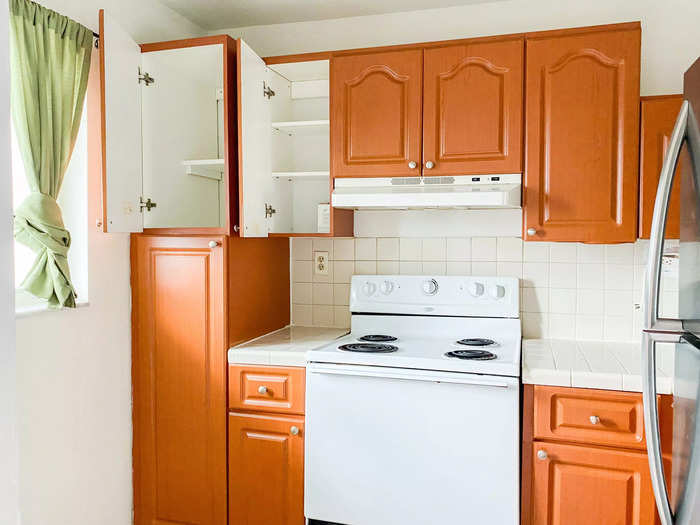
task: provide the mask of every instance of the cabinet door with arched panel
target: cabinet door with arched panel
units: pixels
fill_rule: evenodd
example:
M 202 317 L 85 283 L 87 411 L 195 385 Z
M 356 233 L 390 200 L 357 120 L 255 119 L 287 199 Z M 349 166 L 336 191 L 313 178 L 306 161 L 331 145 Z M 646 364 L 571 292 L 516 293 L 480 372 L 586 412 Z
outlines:
M 364 177 L 419 176 L 421 163 L 421 124 L 423 51 L 419 49 L 334 57 L 331 61 L 331 145 L 332 173 L 333 177 Z
M 525 240 L 570 241 L 601 243 L 633 242 L 637 236 L 640 46 L 640 23 L 611 26 L 546 32 L 527 36 L 526 47 L 526 159 L 523 202 Z
M 522 172 L 523 43 L 523 37 L 508 38 L 467 41 L 461 44 L 426 49 L 424 59 L 423 153 L 426 170 L 423 175 L 450 175 Z

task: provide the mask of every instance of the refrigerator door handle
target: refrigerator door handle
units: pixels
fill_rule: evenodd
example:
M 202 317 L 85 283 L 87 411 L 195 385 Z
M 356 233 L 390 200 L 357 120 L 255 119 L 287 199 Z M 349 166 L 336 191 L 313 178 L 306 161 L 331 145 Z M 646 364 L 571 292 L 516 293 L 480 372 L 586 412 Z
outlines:
M 666 478 L 663 467 L 663 461 L 660 440 L 656 385 L 656 359 L 654 343 L 659 342 L 676 343 L 680 341 L 680 334 L 644 332 L 642 346 L 642 381 L 644 422 L 649 465 L 652 484 L 658 511 L 662 525 L 673 525 L 674 521 L 667 490 Z
M 665 226 L 672 185 L 681 149 L 687 134 L 689 107 L 688 101 L 684 100 L 675 124 L 661 170 L 654 208 L 650 238 L 648 262 L 644 285 L 644 292 L 645 296 L 643 317 L 644 323 L 644 329 L 656 331 L 682 331 L 681 321 L 658 318 L 659 289 Z

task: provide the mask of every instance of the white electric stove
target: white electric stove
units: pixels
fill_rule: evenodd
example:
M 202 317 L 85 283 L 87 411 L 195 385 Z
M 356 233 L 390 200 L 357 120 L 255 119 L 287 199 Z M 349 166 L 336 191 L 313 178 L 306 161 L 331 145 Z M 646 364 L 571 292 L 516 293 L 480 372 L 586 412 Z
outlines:
M 353 276 L 351 288 L 351 333 L 327 346 L 307 353 L 306 403 L 305 514 L 308 519 L 347 525 L 410 525 L 448 523 L 515 525 L 519 523 L 520 382 L 521 334 L 519 315 L 519 281 L 514 278 L 493 277 Z

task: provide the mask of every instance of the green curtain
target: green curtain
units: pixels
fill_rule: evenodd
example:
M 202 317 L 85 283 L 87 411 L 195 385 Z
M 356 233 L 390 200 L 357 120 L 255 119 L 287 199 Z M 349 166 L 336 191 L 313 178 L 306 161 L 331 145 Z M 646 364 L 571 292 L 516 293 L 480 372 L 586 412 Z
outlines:
M 57 199 L 78 133 L 87 85 L 93 38 L 91 30 L 67 18 L 28 0 L 9 0 L 10 14 L 11 105 L 13 122 L 31 193 L 15 212 L 14 233 L 16 240 L 30 247 L 38 256 L 20 287 L 36 296 L 47 300 L 51 307 L 75 307 L 76 294 L 72 284 L 67 259 L 71 238 L 64 225 Z

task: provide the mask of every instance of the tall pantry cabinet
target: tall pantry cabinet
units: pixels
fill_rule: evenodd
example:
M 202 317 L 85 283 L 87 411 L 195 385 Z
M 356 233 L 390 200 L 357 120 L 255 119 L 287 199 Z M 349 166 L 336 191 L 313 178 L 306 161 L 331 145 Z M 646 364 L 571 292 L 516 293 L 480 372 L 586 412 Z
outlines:
M 239 144 L 237 43 L 227 35 L 138 45 L 109 16 L 100 11 L 101 104 L 90 113 L 89 127 L 100 131 L 101 148 L 94 148 L 101 161 L 90 164 L 101 171 L 103 186 L 103 229 L 107 232 L 131 232 L 134 521 L 136 525 L 173 524 L 221 525 L 227 522 L 227 348 L 289 324 L 289 243 L 287 239 L 244 239 L 235 235 L 239 225 Z

